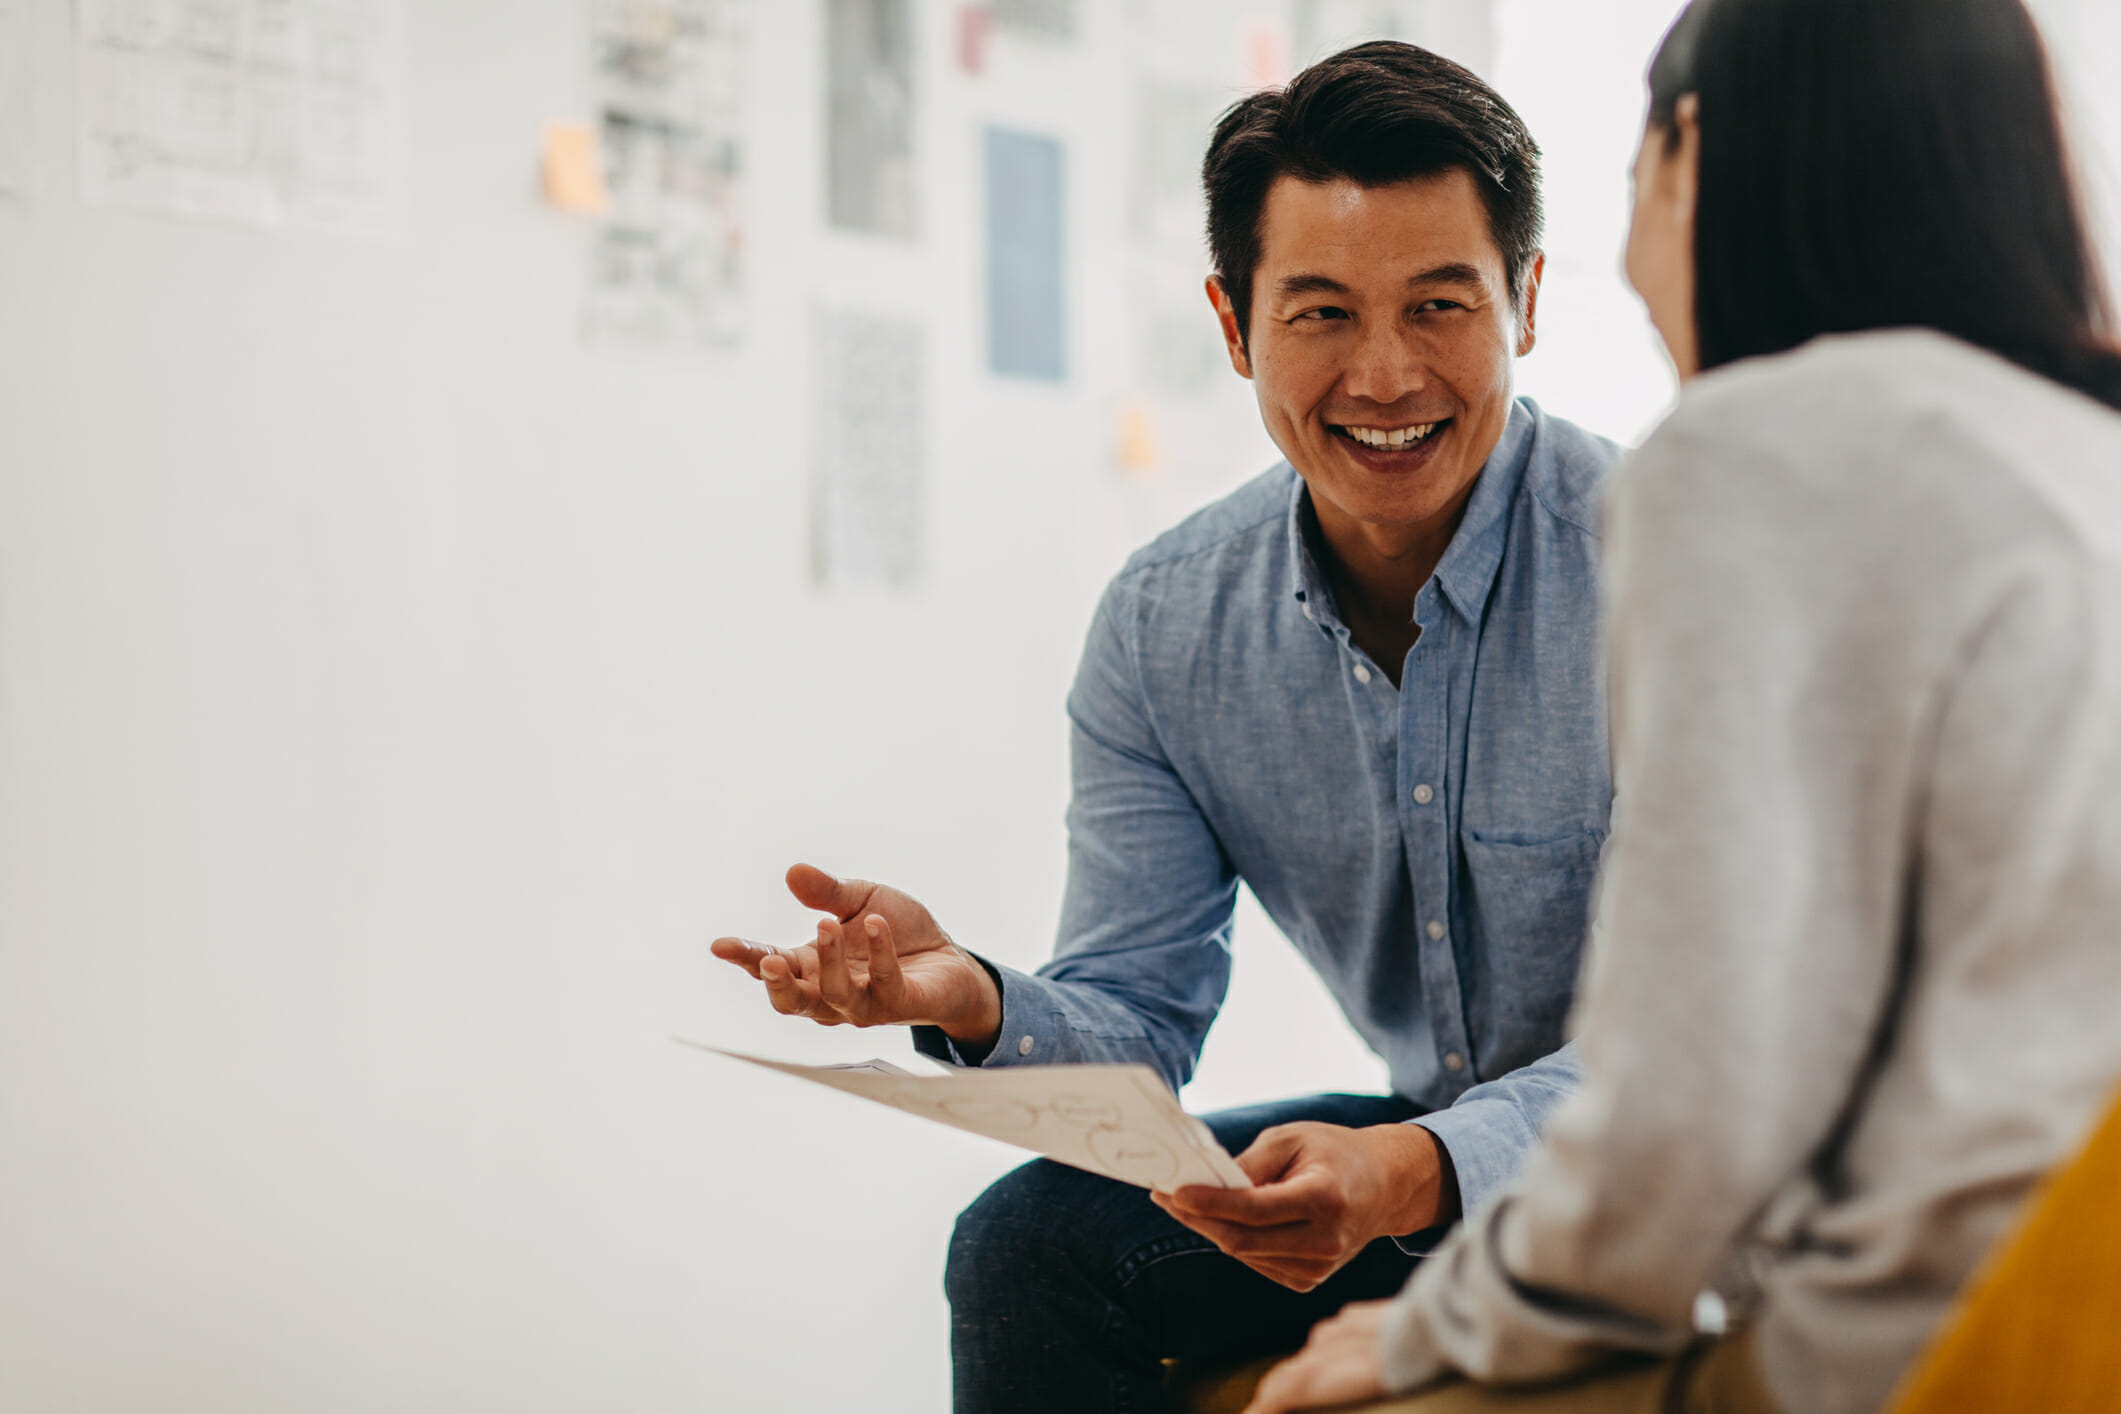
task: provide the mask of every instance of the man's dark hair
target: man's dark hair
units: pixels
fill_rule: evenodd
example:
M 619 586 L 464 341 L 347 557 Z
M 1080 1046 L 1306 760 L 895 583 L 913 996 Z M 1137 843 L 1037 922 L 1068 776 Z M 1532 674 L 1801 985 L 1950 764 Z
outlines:
M 1465 169 L 1479 187 L 1493 240 L 1502 254 L 1511 299 L 1521 304 L 1543 232 L 1538 147 L 1517 113 L 1479 77 L 1456 63 L 1414 45 L 1376 40 L 1346 49 L 1304 70 L 1286 88 L 1257 91 L 1230 108 L 1218 122 L 1203 164 L 1211 257 L 1247 340 L 1254 279 L 1261 256 L 1263 216 L 1268 192 L 1282 175 L 1317 184 L 1345 178 L 1369 188 Z
M 1699 358 L 1703 369 L 1795 348 L 1818 335 L 1902 326 L 1938 329 L 2121 409 L 2121 362 L 2104 282 L 2071 169 L 2044 47 L 2020 0 L 1696 0 L 1669 32 L 1650 70 L 1650 125 L 1668 143 L 1675 140 L 1681 97 L 1698 97 L 1700 140 L 1694 247 Z

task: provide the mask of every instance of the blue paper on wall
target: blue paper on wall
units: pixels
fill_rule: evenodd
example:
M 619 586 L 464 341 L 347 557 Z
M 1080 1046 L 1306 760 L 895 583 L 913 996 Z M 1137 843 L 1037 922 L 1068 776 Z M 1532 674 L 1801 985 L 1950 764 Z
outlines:
M 1066 377 L 1063 245 L 1064 194 L 1062 144 L 1053 137 L 989 127 L 985 135 L 988 247 L 988 365 L 993 373 L 1056 381 Z

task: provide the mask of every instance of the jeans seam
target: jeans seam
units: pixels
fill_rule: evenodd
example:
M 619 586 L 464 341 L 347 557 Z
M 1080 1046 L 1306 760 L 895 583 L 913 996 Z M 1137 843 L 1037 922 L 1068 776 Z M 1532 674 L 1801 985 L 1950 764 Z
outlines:
M 1175 1257 L 1217 1250 L 1207 1239 L 1191 1233 L 1183 1233 L 1161 1237 L 1132 1251 L 1114 1269 L 1115 1280 L 1121 1288 L 1129 1287 L 1149 1268 Z

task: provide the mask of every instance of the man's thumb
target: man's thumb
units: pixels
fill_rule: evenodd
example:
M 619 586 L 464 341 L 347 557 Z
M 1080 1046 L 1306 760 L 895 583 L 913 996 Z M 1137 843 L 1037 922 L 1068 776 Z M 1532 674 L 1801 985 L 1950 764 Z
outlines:
M 1301 1132 L 1289 1126 L 1275 1126 L 1264 1131 L 1242 1152 L 1234 1157 L 1235 1164 L 1256 1184 L 1268 1184 L 1280 1181 L 1301 1149 Z
M 874 885 L 867 881 L 854 879 L 840 879 L 814 866 L 798 862 L 787 871 L 786 882 L 792 894 L 806 907 L 830 913 L 843 922 L 864 906 L 874 891 Z

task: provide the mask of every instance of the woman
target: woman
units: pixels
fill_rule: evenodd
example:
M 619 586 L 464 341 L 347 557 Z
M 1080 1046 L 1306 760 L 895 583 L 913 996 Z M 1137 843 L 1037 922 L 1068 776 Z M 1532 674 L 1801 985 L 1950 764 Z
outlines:
M 1654 61 L 1627 266 L 1686 384 L 1677 411 L 1615 480 L 1608 508 L 1609 661 L 1619 802 L 1578 1020 L 1586 1079 L 1517 1183 L 1445 1242 L 1395 1301 L 1350 1308 L 1262 1383 L 1253 1414 L 1361 1400 L 1462 1373 L 1495 1385 L 1574 1381 L 1543 1393 L 1458 1384 L 1393 1405 L 1396 1409 L 1732 1410 L 1830 1414 L 1879 1409 L 2032 1186 L 2084 1137 L 2121 1069 L 2121 415 L 2121 363 L 2070 177 L 2043 50 L 2019 0 L 1696 0 Z M 1695 1344 L 1689 1315 L 1711 1280 L 1745 1267 L 1758 1295 L 1738 1337 Z

